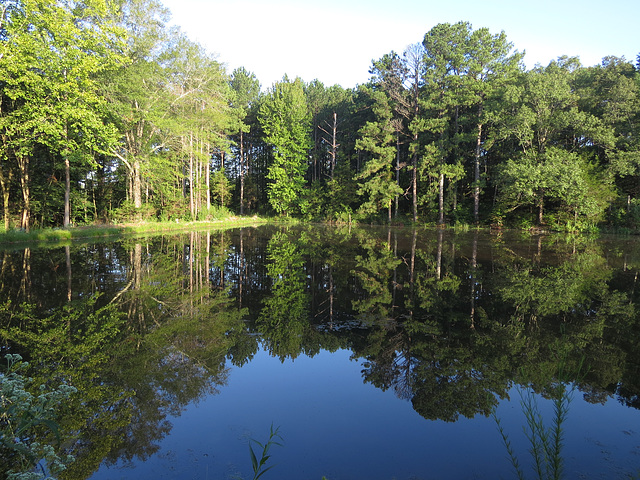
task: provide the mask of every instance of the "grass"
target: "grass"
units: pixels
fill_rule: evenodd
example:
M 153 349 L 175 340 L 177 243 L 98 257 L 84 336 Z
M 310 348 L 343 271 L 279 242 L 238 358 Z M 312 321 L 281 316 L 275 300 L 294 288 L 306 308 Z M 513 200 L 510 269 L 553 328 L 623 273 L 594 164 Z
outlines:
M 65 246 L 74 241 L 85 241 L 98 239 L 143 236 L 162 233 L 189 230 L 234 228 L 241 226 L 267 223 L 267 220 L 256 216 L 250 217 L 232 217 L 211 221 L 175 222 L 167 221 L 132 223 L 122 224 L 82 226 L 66 228 L 53 228 L 35 229 L 29 232 L 18 229 L 0 233 L 0 246 L 13 246 L 17 247 L 28 246 Z

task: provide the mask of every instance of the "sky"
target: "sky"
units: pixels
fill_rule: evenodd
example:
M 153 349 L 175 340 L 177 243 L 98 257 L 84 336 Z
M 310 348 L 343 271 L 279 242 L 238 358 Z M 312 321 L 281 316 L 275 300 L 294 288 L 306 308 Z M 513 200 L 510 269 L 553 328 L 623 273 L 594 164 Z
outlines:
M 172 24 L 177 25 L 193 40 L 199 43 L 226 65 L 229 73 L 241 66 L 254 73 L 265 90 L 286 75 L 290 78 L 301 77 L 306 83 L 318 78 L 326 87 L 337 83 L 346 89 L 368 82 L 371 62 L 392 51 L 402 53 L 408 45 L 421 42 L 426 32 L 439 23 L 470 22 L 474 30 L 486 27 L 495 35 L 503 30 L 516 51 L 525 51 L 524 63 L 528 69 L 539 63 L 544 66 L 561 55 L 578 56 L 585 67 L 600 64 L 603 57 L 611 55 L 625 58 L 635 63 L 640 50 L 640 30 L 637 25 L 640 12 L 638 0 L 581 1 L 551 0 L 524 1 L 520 0 L 392 0 L 161 0 L 172 13 Z

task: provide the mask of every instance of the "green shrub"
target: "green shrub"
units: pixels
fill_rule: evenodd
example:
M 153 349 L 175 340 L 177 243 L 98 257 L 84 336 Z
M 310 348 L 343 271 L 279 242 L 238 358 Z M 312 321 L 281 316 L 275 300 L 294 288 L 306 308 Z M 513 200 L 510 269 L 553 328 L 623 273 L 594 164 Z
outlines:
M 143 221 L 157 218 L 157 213 L 156 208 L 151 204 L 143 204 L 140 208 L 136 208 L 131 201 L 125 201 L 120 207 L 110 212 L 110 220 L 116 223 L 123 223 L 137 221 Z
M 31 480 L 50 479 L 65 469 L 66 465 L 74 459 L 70 456 L 60 456 L 52 444 L 40 440 L 53 434 L 59 444 L 55 407 L 67 399 L 77 389 L 64 384 L 55 389 L 48 391 L 43 384 L 37 396 L 26 390 L 32 380 L 19 373 L 26 368 L 28 364 L 21 362 L 21 356 L 8 354 L 5 357 L 7 364 L 6 373 L 0 373 L 0 459 L 0 469 L 9 480 Z

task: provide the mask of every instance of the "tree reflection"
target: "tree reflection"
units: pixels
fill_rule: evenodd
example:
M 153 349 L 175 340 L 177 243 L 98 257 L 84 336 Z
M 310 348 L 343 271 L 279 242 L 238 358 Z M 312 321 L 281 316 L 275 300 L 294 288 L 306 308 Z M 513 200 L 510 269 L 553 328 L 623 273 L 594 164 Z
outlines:
M 296 241 L 289 237 L 286 232 L 276 232 L 269 241 L 267 248 L 267 271 L 272 283 L 270 295 L 265 299 L 257 323 L 259 329 L 266 347 L 272 354 L 283 358 L 287 356 L 294 358 L 303 350 L 303 339 L 305 332 L 309 327 L 308 316 L 305 272 L 303 268 L 303 257 Z
M 125 249 L 129 261 L 119 273 L 122 286 L 108 301 L 99 295 L 83 295 L 81 291 L 73 301 L 67 302 L 68 289 L 61 293 L 65 303 L 57 309 L 39 308 L 37 303 L 14 304 L 7 299 L 1 308 L 0 332 L 6 347 L 29 355 L 37 385 L 63 378 L 79 390 L 61 413 L 60 427 L 68 449 L 77 459 L 65 473 L 64 478 L 87 478 L 103 462 L 129 461 L 135 458 L 145 459 L 158 449 L 158 443 L 171 429 L 170 417 L 178 415 L 187 404 L 213 392 L 226 381 L 225 357 L 230 347 L 230 332 L 243 329 L 242 318 L 246 311 L 232 308 L 234 301 L 226 291 L 211 288 L 209 281 L 195 281 L 194 271 L 202 267 L 202 278 L 208 278 L 206 263 L 200 263 L 200 250 L 189 248 L 189 255 L 192 266 L 185 288 L 180 289 L 184 276 L 179 268 L 185 252 L 174 243 L 158 246 L 136 242 Z
M 171 429 L 171 417 L 178 415 L 189 403 L 217 391 L 227 381 L 229 363 L 240 366 L 250 361 L 260 347 L 282 359 L 347 348 L 362 365 L 362 380 L 407 400 L 424 419 L 449 421 L 490 413 L 499 398 L 505 397 L 514 383 L 531 386 L 541 393 L 558 375 L 559 361 L 571 372 L 584 362 L 587 372 L 570 379 L 590 402 L 602 402 L 613 395 L 629 406 L 640 407 L 640 328 L 638 317 L 640 254 L 631 247 L 616 250 L 594 240 L 556 237 L 509 238 L 508 233 L 499 236 L 401 229 L 265 227 L 223 232 L 206 232 L 126 241 L 121 243 L 73 246 L 49 251 L 29 249 L 3 253 L 0 271 L 0 333 L 4 350 L 20 354 L 32 364 L 32 375 L 40 384 L 63 379 L 79 390 L 60 417 L 65 447 L 78 458 L 64 476 L 69 479 L 86 478 L 102 464 L 149 458 Z

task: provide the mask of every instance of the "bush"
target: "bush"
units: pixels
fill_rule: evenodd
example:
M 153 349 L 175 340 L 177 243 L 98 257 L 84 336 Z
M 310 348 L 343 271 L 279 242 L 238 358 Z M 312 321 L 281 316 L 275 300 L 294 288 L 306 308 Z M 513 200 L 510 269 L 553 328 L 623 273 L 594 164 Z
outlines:
M 225 207 L 221 206 L 213 205 L 210 208 L 199 212 L 198 215 L 198 220 L 203 221 L 210 221 L 219 220 L 231 217 L 232 213 Z
M 60 404 L 76 391 L 73 387 L 62 385 L 48 392 L 43 384 L 40 388 L 40 393 L 36 396 L 25 390 L 32 380 L 19 373 L 28 366 L 21 361 L 21 356 L 8 354 L 5 358 L 7 362 L 7 373 L 0 373 L 0 454 L 0 471 L 6 474 L 7 480 L 33 480 L 50 479 L 65 469 L 66 465 L 74 459 L 70 456 L 59 456 L 53 445 L 38 440 L 49 433 L 58 438 L 58 428 L 55 422 L 55 407 Z
M 129 201 L 125 201 L 120 207 L 110 212 L 110 219 L 116 223 L 122 223 L 155 219 L 157 215 L 156 208 L 151 204 L 143 204 L 140 208 L 136 208 L 133 203 Z

